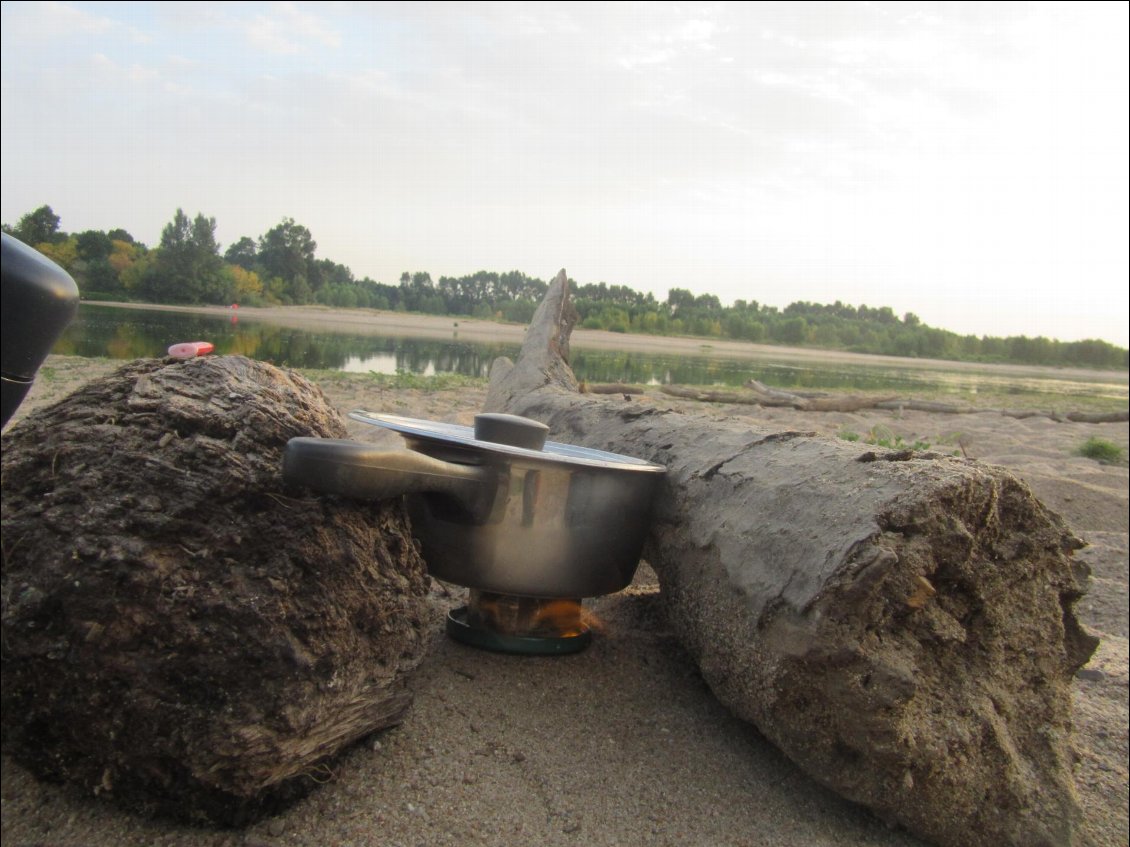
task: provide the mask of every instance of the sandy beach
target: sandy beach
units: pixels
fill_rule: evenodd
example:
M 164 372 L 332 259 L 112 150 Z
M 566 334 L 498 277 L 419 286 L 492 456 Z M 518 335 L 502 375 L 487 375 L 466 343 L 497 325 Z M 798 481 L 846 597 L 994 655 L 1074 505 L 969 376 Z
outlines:
M 451 642 L 442 633 L 443 614 L 462 600 L 462 589 L 436 584 L 433 593 L 434 634 L 428 656 L 408 684 L 416 699 L 402 726 L 369 738 L 339 759 L 314 793 L 282 815 L 241 831 L 200 829 L 140 818 L 70 788 L 43 784 L 5 758 L 2 776 L 2 836 L 6 845 L 122 847 L 129 845 L 284 847 L 303 845 L 510 845 L 910 845 L 922 843 L 822 788 L 716 701 L 664 622 L 654 575 L 645 564 L 629 590 L 588 602 L 605 624 L 588 650 L 574 656 L 535 658 L 488 654 Z M 1091 545 L 1078 554 L 1094 570 L 1090 592 L 1079 604 L 1082 621 L 1102 638 L 1101 646 L 1075 683 L 1077 784 L 1086 817 L 1081 844 L 1127 845 L 1128 607 L 1128 466 L 1104 465 L 1077 455 L 1078 446 L 1094 435 L 1130 449 L 1129 425 L 1057 422 L 1042 416 L 1018 420 L 989 411 L 957 416 L 910 412 L 814 413 L 679 401 L 655 392 L 629 401 L 746 421 L 751 427 L 810 430 L 829 437 L 882 431 L 1009 468 Z M 344 376 L 321 383 L 330 403 L 343 412 L 357 407 L 468 424 L 483 403 L 485 388 L 442 391 L 377 389 L 365 376 Z M 19 416 L 60 398 L 83 382 L 110 370 L 114 363 L 52 356 L 49 379 L 38 379 Z M 350 422 L 352 437 L 369 440 L 379 437 L 372 427 Z M 405 315 L 416 335 L 433 319 Z M 616 344 L 652 343 L 647 337 L 616 335 Z M 476 322 L 459 320 L 459 335 L 477 333 Z M 665 346 L 701 343 L 691 339 L 657 339 Z M 274 320 L 289 319 L 285 310 L 262 310 Z M 523 327 L 506 328 L 520 342 Z

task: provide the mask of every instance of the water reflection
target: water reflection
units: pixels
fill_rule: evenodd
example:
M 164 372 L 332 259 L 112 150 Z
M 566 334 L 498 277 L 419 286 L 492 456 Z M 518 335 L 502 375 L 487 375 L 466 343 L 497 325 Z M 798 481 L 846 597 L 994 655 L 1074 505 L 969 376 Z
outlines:
M 162 356 L 173 342 L 204 340 L 214 343 L 216 354 L 238 354 L 284 366 L 388 374 L 407 372 L 420 375 L 452 373 L 485 378 L 495 357 L 517 357 L 518 345 L 427 339 L 415 339 L 285 327 L 258 320 L 233 321 L 228 316 L 105 307 L 83 302 L 77 317 L 52 352 L 71 355 L 127 359 Z M 1128 396 L 1125 384 L 1100 384 L 1059 379 L 1050 373 L 1045 379 L 979 371 L 944 371 L 878 365 L 834 364 L 827 362 L 789 363 L 706 355 L 683 355 L 574 348 L 571 363 L 578 379 L 594 383 L 679 384 L 738 386 L 753 378 L 773 386 L 799 391 L 846 390 L 887 392 L 904 396 L 927 391 L 969 396 L 987 388 L 1020 394 Z
M 223 316 L 113 308 L 83 303 L 76 318 L 54 348 L 55 353 L 91 357 L 102 356 L 120 359 L 164 356 L 171 343 L 204 339 L 214 343 L 216 354 L 237 354 L 289 367 L 387 373 L 406 371 L 422 375 L 453 373 L 485 377 L 493 360 L 499 355 L 516 356 L 519 348 L 511 344 L 471 344 L 454 340 L 408 339 L 284 327 L 257 320 L 232 321 Z

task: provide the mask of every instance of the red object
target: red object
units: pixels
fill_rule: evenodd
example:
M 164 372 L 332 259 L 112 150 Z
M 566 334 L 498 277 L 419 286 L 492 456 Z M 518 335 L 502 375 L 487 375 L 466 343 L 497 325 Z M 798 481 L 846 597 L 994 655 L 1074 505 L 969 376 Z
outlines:
M 194 341 L 175 344 L 169 347 L 167 352 L 170 357 L 181 359 L 189 359 L 197 356 L 201 356 L 213 352 L 215 346 L 211 342 L 201 341 Z

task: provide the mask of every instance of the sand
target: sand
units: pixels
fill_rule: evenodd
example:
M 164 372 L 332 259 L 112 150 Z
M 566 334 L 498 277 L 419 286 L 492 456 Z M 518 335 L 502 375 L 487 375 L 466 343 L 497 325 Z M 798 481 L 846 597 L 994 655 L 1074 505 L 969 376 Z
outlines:
M 409 683 L 416 699 L 402 726 L 366 740 L 314 779 L 325 784 L 286 813 L 242 831 L 206 830 L 138 818 L 70 788 L 42 784 L 5 758 L 2 775 L 2 835 L 6 845 L 259 845 L 412 845 L 537 843 L 551 845 L 909 845 L 921 843 L 834 795 L 797 769 L 749 726 L 733 718 L 717 703 L 663 621 L 653 573 L 645 565 L 629 590 L 589 602 L 606 624 L 589 649 L 575 656 L 548 658 L 501 656 L 454 644 L 442 634 L 442 613 L 461 600 L 462 590 L 436 585 L 434 638 L 428 657 Z M 1013 419 L 989 412 L 952 416 L 912 412 L 811 413 L 743 406 L 710 406 L 649 394 L 633 401 L 747 419 L 752 426 L 812 430 L 828 435 L 887 433 L 1008 467 L 1092 545 L 1080 553 L 1094 569 L 1091 591 L 1080 603 L 1081 617 L 1104 640 L 1075 685 L 1079 792 L 1087 815 L 1081 843 L 1093 845 L 1127 844 L 1128 613 L 1127 608 L 1128 473 L 1126 465 L 1106 466 L 1074 454 L 1087 437 L 1097 436 L 1130 448 L 1127 424 L 1058 423 L 1046 418 Z M 486 394 L 481 388 L 433 392 L 377 390 L 363 377 L 342 377 L 322 384 L 333 405 L 343 410 L 360 407 L 469 424 Z M 19 414 L 56 399 L 112 365 L 52 356 L 50 380 L 40 379 Z M 376 440 L 379 431 L 351 422 L 353 437 Z

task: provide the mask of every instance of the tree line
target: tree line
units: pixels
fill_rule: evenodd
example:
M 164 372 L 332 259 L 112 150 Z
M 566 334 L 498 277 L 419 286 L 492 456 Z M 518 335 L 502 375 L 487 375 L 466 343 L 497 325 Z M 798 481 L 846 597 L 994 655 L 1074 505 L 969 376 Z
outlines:
M 60 219 L 49 206 L 42 206 L 2 229 L 44 253 L 74 276 L 85 300 L 118 299 L 174 304 L 325 305 L 340 308 L 368 308 L 528 323 L 548 284 L 520 271 L 476 273 L 434 280 L 428 272 L 403 272 L 396 285 L 355 277 L 347 266 L 315 256 L 317 245 L 309 229 L 288 217 L 259 237 L 242 236 L 223 251 L 215 236 L 216 220 L 199 213 L 191 219 L 179 208 L 162 231 L 159 245 L 149 248 L 122 229 L 68 233 L 60 230 Z M 924 358 L 1102 368 L 1128 368 L 1128 350 L 1097 339 L 1067 343 L 1043 337 L 962 335 L 926 325 L 912 312 L 899 317 L 891 308 L 795 302 L 783 309 L 744 299 L 725 307 L 716 296 L 673 287 L 663 301 L 628 287 L 600 282 L 574 286 L 574 300 L 584 328 L 661 335 L 682 335 Z

